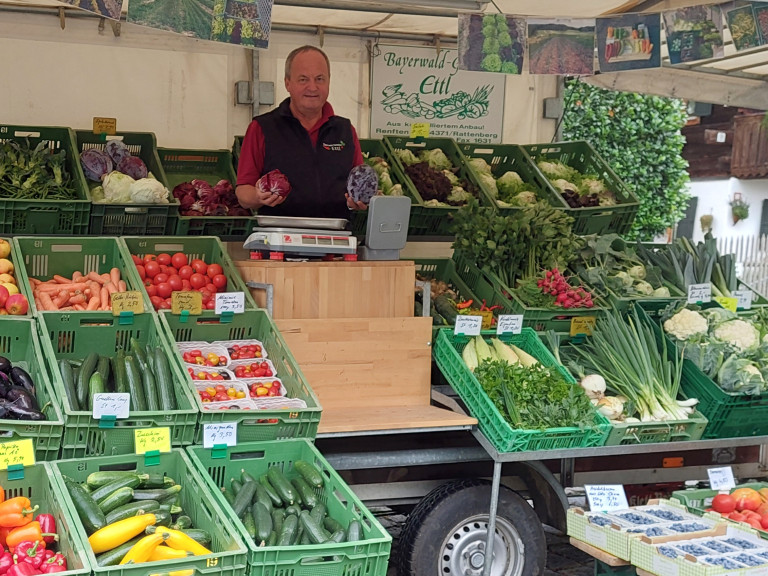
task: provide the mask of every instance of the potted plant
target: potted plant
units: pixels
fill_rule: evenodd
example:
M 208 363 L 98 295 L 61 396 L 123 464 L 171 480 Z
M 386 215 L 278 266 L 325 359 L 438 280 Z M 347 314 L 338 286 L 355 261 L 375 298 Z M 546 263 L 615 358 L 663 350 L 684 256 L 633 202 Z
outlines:
M 730 204 L 732 211 L 732 216 L 734 225 L 738 223 L 741 220 L 747 219 L 749 215 L 749 204 L 741 198 L 740 194 L 736 194 Z

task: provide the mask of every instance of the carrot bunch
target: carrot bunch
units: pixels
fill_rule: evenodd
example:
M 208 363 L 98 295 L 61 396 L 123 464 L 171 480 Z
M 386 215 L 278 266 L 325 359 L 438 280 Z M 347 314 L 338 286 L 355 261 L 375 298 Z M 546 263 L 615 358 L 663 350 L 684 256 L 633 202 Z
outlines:
M 70 279 L 56 274 L 50 280 L 44 281 L 30 277 L 36 308 L 41 311 L 92 311 L 111 310 L 111 294 L 118 292 L 125 292 L 127 288 L 126 282 L 121 279 L 121 274 L 119 268 L 112 268 L 109 273 L 99 274 L 93 271 L 84 275 L 79 271 L 75 271 Z

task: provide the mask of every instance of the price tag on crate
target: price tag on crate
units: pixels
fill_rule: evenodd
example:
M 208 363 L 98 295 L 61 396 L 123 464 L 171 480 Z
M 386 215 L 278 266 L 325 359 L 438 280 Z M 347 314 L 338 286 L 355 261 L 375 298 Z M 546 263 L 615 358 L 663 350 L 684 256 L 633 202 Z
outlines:
M 430 123 L 414 123 L 411 125 L 410 136 L 412 138 L 428 138 L 430 129 Z
M 159 463 L 159 454 L 163 452 L 171 452 L 171 436 L 169 427 L 158 427 L 156 428 L 134 429 L 135 449 L 135 453 L 140 455 L 143 454 L 147 456 L 147 464 L 155 463 Z M 158 457 L 156 462 L 148 460 L 151 457 Z
M 753 294 L 751 290 L 740 290 L 731 292 L 737 301 L 737 309 L 747 310 L 752 308 L 752 304 Z
M 230 313 L 243 313 L 245 310 L 245 296 L 243 292 L 227 292 L 223 293 L 217 293 L 215 296 L 215 314 Z
M 227 422 L 223 423 L 203 424 L 203 447 L 208 448 L 215 449 L 220 446 L 231 447 L 237 445 L 237 422 Z
M 99 420 L 105 420 L 124 419 L 129 417 L 130 407 L 130 393 L 98 393 L 93 395 L 93 418 Z
M 0 470 L 9 470 L 9 479 L 16 479 L 23 477 L 23 467 L 27 466 L 31 466 L 35 464 L 35 452 L 32 438 L 17 441 L 2 443 L 0 445 Z M 12 478 L 12 472 L 15 476 Z M 19 472 L 22 475 L 18 476 Z
M 202 293 L 195 291 L 174 291 L 171 295 L 171 310 L 172 314 L 181 315 L 184 311 L 191 315 L 201 315 L 203 310 L 202 303 Z
M 481 333 L 483 321 L 483 316 L 457 315 L 455 320 L 454 333 L 455 335 L 462 334 L 470 336 L 475 336 Z
M 116 126 L 117 122 L 116 118 L 102 117 L 93 117 L 93 133 L 97 134 L 116 135 Z
M 738 299 L 733 297 L 715 297 L 714 300 L 724 308 L 729 311 L 736 312 L 738 305 Z
M 610 511 L 624 509 L 629 507 L 628 501 L 626 495 L 623 485 L 585 485 L 585 490 L 591 511 Z
M 570 331 L 570 336 L 587 335 L 591 335 L 596 323 L 596 318 L 593 316 L 580 316 L 571 318 Z
M 712 299 L 711 283 L 703 283 L 701 284 L 693 284 L 689 285 L 688 290 L 687 302 L 693 304 L 709 303 Z
M 505 315 L 498 315 L 497 334 L 511 333 L 512 334 L 520 334 L 523 326 L 523 315 Z
M 722 490 L 730 490 L 736 486 L 732 469 L 729 465 L 725 467 L 711 468 L 707 469 L 711 489 L 719 491 Z
M 127 313 L 138 314 L 144 313 L 144 304 L 141 292 L 137 291 L 128 291 L 124 292 L 116 292 L 111 295 L 111 303 L 113 316 L 121 316 Z

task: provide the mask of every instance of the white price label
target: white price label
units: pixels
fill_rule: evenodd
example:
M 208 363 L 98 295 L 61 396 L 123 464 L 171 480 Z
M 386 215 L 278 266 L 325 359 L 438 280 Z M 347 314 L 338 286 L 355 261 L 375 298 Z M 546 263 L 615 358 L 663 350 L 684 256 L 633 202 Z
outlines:
M 237 422 L 226 422 L 228 423 L 205 424 L 203 427 L 204 436 L 203 437 L 203 444 L 204 448 L 208 449 L 218 445 L 225 445 L 229 447 L 237 445 Z
M 100 419 L 104 416 L 113 416 L 119 419 L 124 419 L 129 417 L 130 407 L 130 393 L 98 393 L 93 395 L 93 419 Z
M 224 312 L 243 313 L 245 310 L 244 292 L 227 292 L 225 293 L 217 293 L 215 297 L 215 313 L 220 314 Z
M 590 511 L 604 511 L 606 512 L 616 510 L 625 509 L 629 507 L 623 485 L 585 485 L 586 494 L 590 507 Z
M 733 291 L 731 295 L 737 299 L 737 309 L 751 309 L 752 305 L 753 296 L 753 292 L 750 290 L 741 290 L 737 291 Z
M 702 284 L 693 284 L 689 285 L 687 302 L 692 304 L 703 303 L 707 303 L 711 302 L 712 296 L 711 283 L 704 283 Z
M 480 335 L 482 327 L 483 316 L 458 315 L 455 320 L 454 334 L 462 334 L 472 336 Z
M 735 487 L 735 482 L 731 466 L 726 467 L 710 468 L 707 471 L 710 483 L 711 490 L 729 490 Z
M 511 333 L 512 334 L 520 334 L 523 326 L 523 315 L 498 315 L 497 334 Z

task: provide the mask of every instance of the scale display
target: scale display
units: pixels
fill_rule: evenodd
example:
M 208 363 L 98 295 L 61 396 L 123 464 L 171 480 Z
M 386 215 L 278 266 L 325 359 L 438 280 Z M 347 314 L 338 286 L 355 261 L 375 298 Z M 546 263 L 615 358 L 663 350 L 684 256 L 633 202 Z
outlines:
M 296 229 L 281 229 L 277 228 L 265 229 L 256 228 L 246 241 L 243 247 L 253 251 L 261 251 L 280 252 L 305 255 L 340 254 L 356 254 L 357 248 L 357 239 L 346 231 L 335 231 L 331 233 L 327 230 L 319 231 Z

